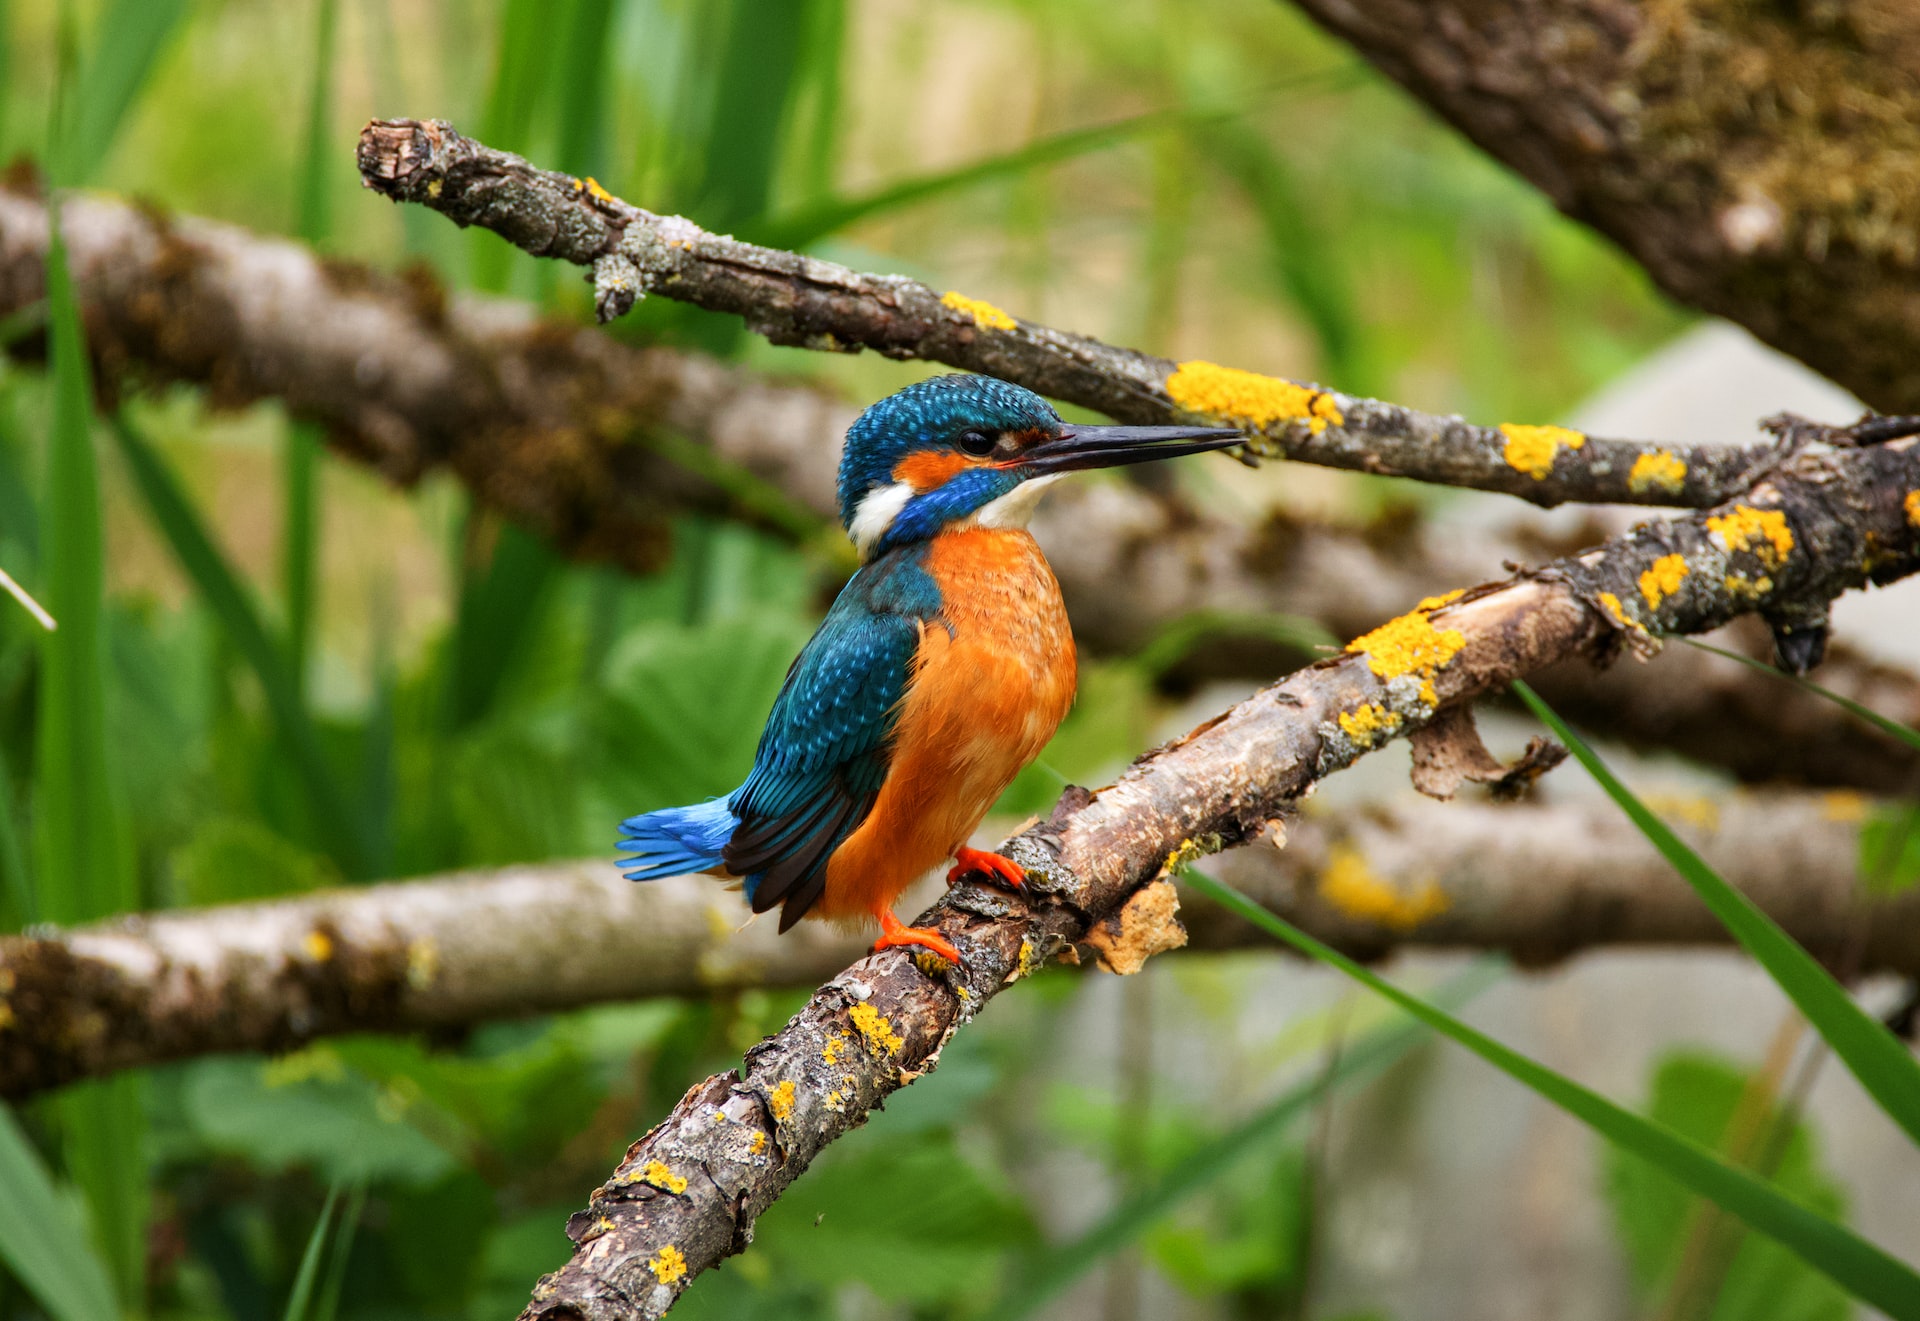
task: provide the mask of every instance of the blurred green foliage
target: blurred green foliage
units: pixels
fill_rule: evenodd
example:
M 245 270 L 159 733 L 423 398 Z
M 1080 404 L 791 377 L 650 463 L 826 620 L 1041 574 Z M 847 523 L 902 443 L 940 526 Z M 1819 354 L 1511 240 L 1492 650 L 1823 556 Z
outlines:
M 385 267 L 423 259 L 450 285 L 537 300 L 556 316 L 584 318 L 587 293 L 570 273 L 360 192 L 349 163 L 354 132 L 369 115 L 428 114 L 701 223 L 959 287 L 1038 317 L 1164 352 L 1279 370 L 1484 419 L 1549 419 L 1685 323 L 1632 269 L 1282 6 L 1235 0 L 1199 9 L 1153 0 L 957 0 L 925 7 L 834 0 L 300 0 L 0 0 L 0 159 L 29 156 L 49 175 L 300 238 Z M 746 768 L 773 692 L 845 566 L 773 492 L 746 492 L 792 540 L 694 518 L 679 524 L 669 567 L 645 580 L 567 564 L 442 481 L 405 496 L 324 458 L 316 435 L 269 406 L 226 417 L 189 392 L 138 394 L 93 426 L 74 310 L 58 283 L 51 304 L 0 328 L 0 339 L 52 332 L 48 371 L 0 361 L 0 560 L 62 617 L 52 639 L 0 602 L 0 930 L 132 909 L 232 901 L 469 866 L 609 853 L 620 816 L 725 791 Z M 97 1317 L 110 1287 L 124 1313 L 195 1321 L 510 1316 L 569 1249 L 559 1229 L 635 1132 L 793 1011 L 794 995 L 751 993 L 711 1001 L 624 1006 L 480 1029 L 450 1041 L 344 1039 L 275 1059 L 212 1059 L 158 1068 L 0 1115 L 0 1318 Z M 682 1306 L 692 1316 L 976 1315 L 1062 1250 L 1025 1159 L 1038 1144 L 1112 1162 L 1112 1106 L 1083 1093 L 1036 1108 L 1028 1091 L 1083 980 L 1047 974 L 948 1046 L 940 1070 L 827 1155 L 762 1222 L 753 1250 L 699 1283 Z M 1213 1152 L 1177 1216 L 1128 1221 L 1168 1280 L 1250 1315 L 1301 1305 L 1314 1210 L 1311 1157 L 1275 1126 L 1244 1142 L 1235 1120 L 1282 1111 L 1162 1100 L 1150 1116 L 1147 1166 L 1167 1179 Z M 1159 680 L 1219 633 L 1268 635 L 1311 655 L 1311 620 L 1183 620 L 1132 660 L 1086 663 L 1075 714 L 1002 805 L 1010 814 L 1044 811 L 1064 780 L 1097 783 L 1148 742 L 1173 702 Z M 771 348 L 724 319 L 654 298 L 613 333 L 687 343 L 870 399 L 929 369 Z M 1312 479 L 1322 506 L 1363 519 L 1381 497 L 1367 482 Z M 1180 994 L 1192 1014 L 1236 1003 L 1246 977 L 1230 969 Z M 1183 472 L 1201 498 L 1230 498 L 1220 477 Z M 1279 1054 L 1246 1085 L 1273 1093 Z

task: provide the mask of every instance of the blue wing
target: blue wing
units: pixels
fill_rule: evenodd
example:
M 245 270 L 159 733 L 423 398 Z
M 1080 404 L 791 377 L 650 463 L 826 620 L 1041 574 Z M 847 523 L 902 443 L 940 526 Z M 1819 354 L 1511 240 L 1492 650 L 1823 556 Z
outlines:
M 868 816 L 888 772 L 891 734 L 910 676 L 922 622 L 938 612 L 938 591 L 924 572 L 904 557 L 873 562 L 853 577 L 790 670 L 760 741 L 753 770 L 727 804 L 740 823 L 721 855 L 729 871 L 747 878 L 745 891 L 755 913 L 782 905 L 781 930 L 785 931 L 820 899 L 831 854 Z

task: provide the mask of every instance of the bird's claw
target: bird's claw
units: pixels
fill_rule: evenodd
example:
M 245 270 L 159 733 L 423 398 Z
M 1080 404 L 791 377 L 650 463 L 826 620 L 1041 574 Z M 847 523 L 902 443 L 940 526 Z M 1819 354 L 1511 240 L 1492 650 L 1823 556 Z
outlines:
M 882 932 L 872 948 L 874 954 L 893 947 L 917 947 L 930 951 L 957 967 L 962 966 L 962 958 L 956 947 L 933 928 L 918 928 L 904 925 L 889 911 L 883 910 L 880 915 Z
M 963 847 L 956 853 L 956 862 L 947 875 L 948 884 L 953 885 L 971 874 L 980 875 L 990 884 L 1022 894 L 1026 889 L 1024 869 L 1016 862 L 999 854 Z

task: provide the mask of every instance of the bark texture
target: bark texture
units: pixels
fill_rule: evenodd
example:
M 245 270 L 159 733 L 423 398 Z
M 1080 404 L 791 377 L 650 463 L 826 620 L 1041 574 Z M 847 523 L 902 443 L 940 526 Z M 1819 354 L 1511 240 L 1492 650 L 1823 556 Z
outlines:
M 370 122 L 359 143 L 362 182 L 396 201 L 422 204 L 463 225 L 487 227 L 529 253 L 591 268 L 601 320 L 621 315 L 642 295 L 656 294 L 742 317 L 749 328 L 777 344 L 928 360 L 1000 377 L 1134 424 L 1207 421 L 1243 429 L 1253 453 L 1510 494 L 1546 507 L 1573 500 L 1706 508 L 1747 487 L 1781 458 L 1776 446 L 1714 447 L 1588 437 L 1564 428 L 1525 425 L 1481 426 L 1319 387 L 1201 362 L 1178 363 L 1027 322 L 955 291 L 942 294 L 905 277 L 876 275 L 707 232 L 686 218 L 654 215 L 573 178 L 463 137 L 444 121 L 391 120 Z
M 1705 0 L 1298 0 L 1300 6 L 1492 154 L 1543 190 L 1561 210 L 1612 237 L 1681 302 L 1730 318 L 1890 413 L 1920 411 L 1920 12 L 1902 0 L 1827 0 L 1799 5 Z
M 868 938 L 811 922 L 780 938 L 769 922 L 748 923 L 738 896 L 702 877 L 632 885 L 609 862 L 581 861 L 362 887 L 297 898 L 124 918 L 99 926 L 0 939 L 0 1099 L 16 1100 L 78 1079 L 212 1052 L 276 1052 L 341 1032 L 433 1030 L 606 1002 L 747 988 L 814 986 L 861 956 Z M 1284 850 L 1263 839 L 1222 857 L 1222 876 L 1311 933 L 1359 956 L 1380 957 L 1405 946 L 1503 950 L 1535 967 L 1599 946 L 1726 943 L 1728 934 L 1614 806 L 1593 800 L 1521 805 L 1408 799 L 1339 815 L 1308 813 L 1287 824 Z M 1865 895 L 1857 879 L 1858 832 L 1873 803 L 1851 793 L 1763 793 L 1661 802 L 1693 845 L 1806 946 L 1840 967 L 1920 976 L 1920 890 L 1888 903 Z M 1183 913 L 1193 949 L 1271 948 L 1270 938 L 1200 898 Z M 1095 930 L 1087 958 L 1116 956 Z

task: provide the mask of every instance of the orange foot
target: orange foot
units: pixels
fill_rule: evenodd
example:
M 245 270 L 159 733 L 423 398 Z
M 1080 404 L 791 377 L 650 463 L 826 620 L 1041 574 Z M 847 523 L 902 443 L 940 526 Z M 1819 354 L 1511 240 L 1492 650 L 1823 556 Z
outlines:
M 1025 887 L 1024 869 L 1014 861 L 998 854 L 962 847 L 957 852 L 955 865 L 947 873 L 947 881 L 950 886 L 970 874 L 981 874 L 990 884 L 997 883 L 1016 892 L 1022 892 Z
M 897 946 L 917 946 L 928 950 L 957 966 L 962 964 L 961 956 L 955 947 L 934 929 L 909 927 L 900 922 L 889 908 L 881 908 L 876 913 L 881 925 L 881 935 L 873 947 L 874 953 Z

